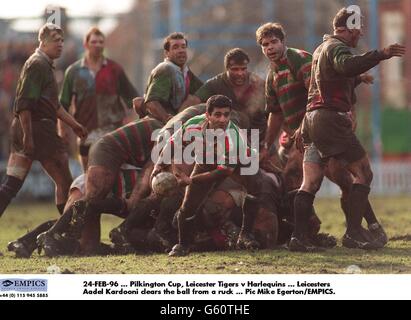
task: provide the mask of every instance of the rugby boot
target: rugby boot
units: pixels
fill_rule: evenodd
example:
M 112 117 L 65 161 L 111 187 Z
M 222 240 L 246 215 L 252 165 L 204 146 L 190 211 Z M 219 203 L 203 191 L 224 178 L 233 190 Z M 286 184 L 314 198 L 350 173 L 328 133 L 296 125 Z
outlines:
M 288 246 L 288 250 L 292 252 L 297 252 L 310 253 L 321 252 L 325 251 L 325 249 L 321 247 L 319 247 L 315 245 L 308 240 L 308 238 L 300 239 L 294 236 L 290 239 Z
M 176 244 L 169 253 L 169 257 L 178 257 L 187 256 L 189 253 L 190 252 L 189 247 L 186 246 L 181 244 Z
M 79 242 L 77 240 L 63 235 L 63 236 L 56 233 L 53 234 L 49 232 L 42 232 L 37 238 L 37 242 L 39 254 L 43 251 L 47 257 L 54 257 L 62 255 L 71 255 L 75 254 L 79 252 L 80 246 Z
M 333 236 L 329 234 L 323 233 L 319 233 L 317 234 L 312 236 L 311 235 L 309 239 L 311 243 L 318 247 L 327 248 L 334 248 L 337 244 L 337 239 Z
M 15 253 L 15 257 L 18 258 L 30 258 L 31 255 L 37 247 L 37 245 L 36 240 L 31 241 L 15 240 L 16 241 L 9 242 L 7 247 L 8 251 L 13 252 Z
M 129 242 L 128 241 L 123 228 L 120 226 L 111 230 L 109 234 L 109 237 L 112 243 L 116 245 L 122 245 Z
M 240 232 L 236 245 L 236 248 L 240 250 L 244 249 L 245 250 L 256 250 L 260 248 L 260 244 L 254 239 L 253 235 L 245 233 L 246 232 Z
M 370 225 L 369 224 L 368 229 L 369 231 L 375 240 L 375 242 L 379 244 L 382 249 L 388 242 L 388 238 L 387 235 L 384 230 L 382 226 L 378 223 L 375 223 Z
M 375 241 L 369 239 L 369 237 L 365 234 L 361 228 L 360 230 L 348 232 L 345 233 L 342 239 L 342 245 L 347 248 L 354 249 L 371 250 L 375 250 L 379 248 L 379 246 Z

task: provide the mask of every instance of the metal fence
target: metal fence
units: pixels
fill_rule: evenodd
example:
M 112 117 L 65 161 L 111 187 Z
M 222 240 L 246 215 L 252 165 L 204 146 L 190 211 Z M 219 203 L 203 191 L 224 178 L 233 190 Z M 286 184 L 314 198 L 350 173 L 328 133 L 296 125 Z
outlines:
M 397 162 L 389 162 L 387 163 L 373 163 L 372 168 L 374 175 L 371 192 L 372 195 L 381 196 L 389 196 L 402 195 L 406 194 L 411 195 L 411 163 Z M 339 195 L 340 191 L 338 187 L 327 179 L 325 179 L 319 192 L 319 197 L 333 197 Z
M 39 162 L 34 162 L 30 171 L 30 172 L 25 181 L 22 188 L 16 197 L 16 201 L 23 200 L 45 200 L 54 199 L 54 185 L 52 181 L 49 176 L 45 174 Z M 70 168 L 73 178 L 79 176 L 82 171 L 81 167 L 78 162 L 74 160 L 70 160 Z M 6 173 L 7 162 L 0 162 L 0 175 L 2 179 Z

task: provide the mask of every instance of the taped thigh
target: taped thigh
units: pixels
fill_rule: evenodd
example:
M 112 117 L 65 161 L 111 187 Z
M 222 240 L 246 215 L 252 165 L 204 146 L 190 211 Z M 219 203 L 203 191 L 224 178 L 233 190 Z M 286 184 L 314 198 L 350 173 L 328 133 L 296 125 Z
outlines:
M 32 160 L 30 158 L 23 154 L 19 153 L 13 153 L 11 157 L 19 159 L 19 161 L 9 161 L 7 168 L 7 175 L 15 177 L 21 180 L 24 180 L 28 173 L 31 167 Z M 28 163 L 26 164 L 19 163 L 20 159 L 22 163 L 24 161 Z

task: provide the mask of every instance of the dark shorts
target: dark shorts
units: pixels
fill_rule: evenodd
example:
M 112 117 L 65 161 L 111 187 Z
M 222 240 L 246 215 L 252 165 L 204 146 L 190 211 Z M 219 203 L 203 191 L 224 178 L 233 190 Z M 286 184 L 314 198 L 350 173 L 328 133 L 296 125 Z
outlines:
M 82 145 L 80 143 L 79 148 L 79 152 L 80 156 L 84 157 L 88 157 L 90 149 L 90 146 Z
M 304 147 L 304 163 L 315 163 L 321 165 L 321 166 L 324 165 L 324 161 L 321 157 L 319 152 L 317 148 L 314 144 L 315 143 L 309 143 L 311 144 L 306 144 Z
M 32 121 L 32 132 L 34 144 L 34 154 L 30 158 L 33 160 L 37 160 L 41 161 L 54 158 L 56 156 L 66 152 L 67 150 L 63 141 L 57 133 L 57 126 L 55 122 L 49 119 L 44 119 L 37 121 Z M 11 136 L 11 151 L 14 153 L 23 153 L 23 131 L 20 122 L 18 118 L 14 118 L 12 123 L 10 132 Z
M 315 147 L 317 148 L 322 159 L 326 159 L 333 157 L 348 163 L 352 163 L 361 159 L 367 154 L 353 131 L 352 126 L 352 122 L 347 113 L 342 113 L 330 110 L 320 109 L 306 113 L 303 126 L 303 133 L 302 133 L 305 144 L 314 143 Z
M 88 162 L 88 166 L 101 166 L 110 169 L 110 171 L 117 173 L 121 167 L 126 161 L 122 155 L 122 152 L 115 143 L 115 142 L 104 137 L 94 143 L 90 149 Z

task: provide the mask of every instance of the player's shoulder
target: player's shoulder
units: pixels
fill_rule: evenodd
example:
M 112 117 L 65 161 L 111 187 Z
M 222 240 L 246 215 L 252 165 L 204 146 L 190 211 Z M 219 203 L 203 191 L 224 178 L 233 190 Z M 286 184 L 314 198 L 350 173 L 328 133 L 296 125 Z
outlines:
M 192 117 L 205 114 L 206 110 L 206 105 L 205 103 L 202 103 L 195 105 L 187 108 L 178 114 L 177 117 L 179 114 L 182 118 L 187 117 L 192 118 Z
M 113 60 L 109 58 L 105 58 L 105 64 L 112 69 L 120 71 L 124 70 L 123 69 L 123 68 L 120 64 Z
M 186 132 L 194 130 L 195 131 L 201 130 L 202 127 L 206 120 L 206 118 L 205 114 L 201 115 L 198 115 L 191 118 L 184 123 L 182 129 Z
M 171 62 L 165 61 L 160 63 L 152 70 L 152 76 L 168 76 L 172 74 L 176 71 L 176 66 L 174 66 Z
M 189 119 L 185 122 L 185 126 L 195 125 L 201 123 L 206 120 L 206 115 L 204 114 L 200 114 L 202 115 L 197 115 Z
M 288 59 L 293 62 L 301 62 L 308 61 L 312 59 L 312 54 L 307 51 L 301 49 L 293 48 L 288 48 L 287 53 L 286 51 L 287 57 Z
M 163 126 L 162 122 L 150 116 L 147 116 L 143 118 L 136 121 L 140 126 L 147 127 L 148 127 L 152 130 L 161 129 Z
M 336 37 L 332 36 L 325 36 L 324 39 L 324 51 L 329 53 L 330 52 L 349 51 L 350 51 L 350 49 L 347 44 L 346 44 L 341 40 Z
M 68 74 L 72 74 L 80 69 L 83 64 L 83 59 L 80 59 L 76 61 L 75 62 L 68 66 L 65 72 L 66 76 Z
M 46 69 L 50 69 L 49 63 L 42 57 L 37 53 L 34 53 L 27 59 L 24 65 L 24 69 L 27 71 L 37 71 L 41 72 L 41 71 Z
M 229 123 L 228 128 L 227 126 L 227 130 L 233 130 L 237 135 L 240 131 L 240 128 L 239 127 L 235 122 L 231 120 Z
M 224 73 L 221 73 L 211 78 L 206 81 L 206 84 L 217 84 L 221 83 L 224 79 Z

